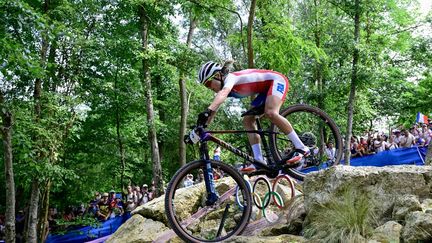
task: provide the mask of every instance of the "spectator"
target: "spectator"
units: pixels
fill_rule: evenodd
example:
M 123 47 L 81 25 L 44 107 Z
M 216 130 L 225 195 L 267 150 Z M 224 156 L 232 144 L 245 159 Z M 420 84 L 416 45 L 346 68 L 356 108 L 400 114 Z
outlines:
M 213 155 L 213 159 L 219 161 L 220 161 L 221 155 L 221 149 L 219 145 L 217 145 L 213 152 L 214 153 Z
M 101 220 L 105 221 L 106 220 L 110 217 L 111 212 L 110 209 L 110 205 L 108 201 L 109 194 L 107 193 L 103 193 L 100 201 L 98 204 L 99 211 L 97 213 L 98 219 Z
M 432 138 L 432 130 L 430 129 L 429 129 L 427 124 L 422 124 L 421 132 L 422 136 L 422 137 L 425 141 L 425 146 L 429 145 Z
M 63 220 L 68 221 L 72 221 L 76 218 L 75 217 L 73 213 L 73 211 L 74 211 L 72 206 L 68 206 L 66 209 L 64 214 L 63 215 Z
M 399 129 L 395 129 L 393 133 L 394 133 L 394 140 L 393 138 L 394 142 L 399 146 L 397 147 L 401 147 L 400 141 L 402 137 L 401 138 L 401 133 Z
M 351 156 L 354 157 L 362 156 L 362 155 L 358 150 L 357 152 L 358 144 L 356 140 L 356 137 L 354 136 L 352 136 L 350 140 L 351 142 L 350 146 Z
M 148 186 L 149 185 L 145 184 L 141 187 L 141 191 L 142 197 L 139 203 L 139 205 L 143 205 L 149 201 L 150 201 L 150 194 L 148 190 Z
M 184 187 L 189 187 L 193 185 L 194 184 L 193 180 L 193 176 L 192 174 L 188 174 L 184 182 Z
M 95 198 L 94 199 L 97 204 L 101 199 L 101 194 L 99 192 L 95 192 Z
M 362 137 L 361 136 L 359 143 L 358 142 L 358 146 L 357 150 L 363 155 L 368 154 L 368 144 L 366 139 Z
M 374 142 L 374 148 L 377 153 L 381 152 L 385 150 L 385 142 L 383 140 L 382 136 L 380 136 L 378 135 Z
M 426 143 L 425 139 L 421 137 L 417 139 L 416 145 L 420 147 L 424 147 Z
M 49 208 L 48 219 L 48 226 L 49 232 L 52 232 L 56 230 L 57 224 L 56 220 L 57 218 L 57 209 L 53 207 L 51 207 Z
M 123 203 L 121 199 L 121 195 L 117 194 L 119 195 L 115 195 L 114 203 L 112 209 L 111 218 L 113 218 L 117 216 L 122 216 L 124 214 L 124 210 Z
M 100 200 L 100 193 L 98 192 L 95 193 L 95 198 L 91 200 L 90 201 L 88 204 L 87 211 L 86 209 L 86 214 L 91 215 L 89 216 L 96 217 L 97 215 L 97 211 L 99 210 L 98 208 L 98 204 Z
M 389 144 L 388 142 L 387 145 L 386 149 L 388 150 L 392 150 L 398 148 L 398 146 L 396 142 L 394 141 L 394 137 L 392 136 L 390 136 L 389 140 Z
M 127 187 L 128 193 L 126 197 L 126 212 L 129 213 L 135 209 L 137 205 L 135 202 L 137 200 L 135 199 L 136 195 L 134 194 L 133 187 L 130 185 Z
M 415 144 L 415 137 L 406 129 L 405 129 L 401 132 L 405 135 L 402 138 L 401 136 L 400 147 L 408 148 L 411 147 Z
M 109 193 L 108 202 L 110 206 L 110 208 L 113 208 L 115 206 L 116 202 L 116 194 L 114 190 L 111 190 Z
M 327 157 L 327 163 L 328 165 L 332 165 L 334 163 L 335 159 L 336 149 L 334 147 L 332 142 L 327 142 L 326 146 L 325 153 Z
M 156 196 L 156 188 L 154 182 L 152 182 L 152 183 L 149 194 L 149 199 L 150 201 L 154 199 Z
M 24 237 L 25 219 L 26 218 L 25 215 L 24 210 L 19 210 L 16 216 L 15 227 L 16 225 L 16 236 L 17 242 L 24 242 Z
M 86 209 L 83 203 L 79 203 L 81 204 L 77 207 L 75 212 L 74 213 L 75 216 L 77 217 L 81 217 L 81 218 L 83 217 L 86 210 Z
M 195 181 L 195 184 L 200 183 L 204 181 L 204 174 L 202 169 L 199 169 L 198 171 L 198 175 Z
M 141 190 L 139 186 L 135 186 L 134 189 L 135 199 L 134 197 L 135 201 L 134 201 L 137 206 L 139 205 L 139 202 L 142 198 Z

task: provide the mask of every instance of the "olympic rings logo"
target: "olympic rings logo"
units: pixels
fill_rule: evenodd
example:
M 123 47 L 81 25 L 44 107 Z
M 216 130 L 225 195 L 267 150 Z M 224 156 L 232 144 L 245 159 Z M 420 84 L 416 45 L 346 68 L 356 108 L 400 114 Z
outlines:
M 272 180 L 272 184 L 266 177 L 261 176 L 255 179 L 252 188 L 250 181 L 246 176 L 245 181 L 249 189 L 250 189 L 254 204 L 257 208 L 261 210 L 264 217 L 268 222 L 274 222 L 270 218 L 266 212 L 272 200 L 276 206 L 280 209 L 285 208 L 284 201 L 281 195 L 277 192 L 278 186 L 282 180 L 286 180 L 288 184 L 288 188 L 290 189 L 289 199 L 295 198 L 295 190 L 294 185 L 291 179 L 285 174 L 279 174 L 276 178 Z M 258 187 L 259 183 L 263 183 L 267 189 L 267 193 L 264 196 L 262 201 L 261 198 L 258 194 L 257 185 Z M 243 211 L 244 206 L 241 202 L 239 192 L 239 188 L 237 185 L 236 192 L 236 202 Z

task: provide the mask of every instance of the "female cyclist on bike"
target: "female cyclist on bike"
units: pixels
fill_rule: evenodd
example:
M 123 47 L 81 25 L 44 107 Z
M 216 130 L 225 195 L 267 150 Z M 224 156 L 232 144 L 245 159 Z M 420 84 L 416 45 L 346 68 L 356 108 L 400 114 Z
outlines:
M 207 110 L 199 114 L 198 119 L 201 122 L 208 125 L 212 120 L 220 105 L 225 101 L 227 97 L 243 98 L 248 96 L 257 95 L 251 104 L 254 108 L 264 104 L 264 115 L 283 132 L 285 133 L 295 146 L 296 150 L 292 157 L 287 159 L 286 163 L 293 165 L 300 163 L 303 157 L 309 155 L 309 150 L 302 142 L 292 127 L 289 121 L 279 114 L 280 109 L 283 102 L 289 89 L 289 82 L 287 77 L 277 72 L 269 70 L 249 69 L 229 73 L 228 68 L 229 62 L 225 63 L 223 67 L 216 63 L 211 61 L 204 64 L 200 69 L 198 75 L 199 82 L 203 84 L 210 89 L 217 93 L 217 94 Z M 254 158 L 265 163 L 262 154 L 259 135 L 255 133 L 248 133 L 248 138 L 252 148 Z M 243 122 L 245 129 L 250 130 L 256 130 L 255 116 L 245 116 Z M 253 173 L 256 169 L 254 165 L 250 165 L 239 170 L 245 173 Z

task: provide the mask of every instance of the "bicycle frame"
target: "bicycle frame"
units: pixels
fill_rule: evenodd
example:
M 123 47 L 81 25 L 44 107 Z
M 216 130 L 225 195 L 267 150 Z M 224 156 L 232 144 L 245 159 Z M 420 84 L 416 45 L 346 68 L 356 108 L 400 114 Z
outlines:
M 199 129 L 200 139 L 201 137 L 200 146 L 200 155 L 201 159 L 205 161 L 205 168 L 204 179 L 208 195 L 206 203 L 207 206 L 214 204 L 218 200 L 219 196 L 216 192 L 213 181 L 213 172 L 211 167 L 208 146 L 207 142 L 210 141 L 215 143 L 240 157 L 241 157 L 248 161 L 257 166 L 264 172 L 273 173 L 277 170 L 277 166 L 271 154 L 269 146 L 266 139 L 266 135 L 273 133 L 271 132 L 262 130 L 261 125 L 259 118 L 257 118 L 256 122 L 258 130 L 230 130 L 208 131 L 201 127 L 197 129 Z M 256 160 L 245 152 L 222 140 L 212 135 L 213 134 L 227 134 L 229 133 L 234 134 L 253 133 L 257 133 L 260 137 L 264 148 L 265 154 L 268 164 L 266 164 L 260 161 Z

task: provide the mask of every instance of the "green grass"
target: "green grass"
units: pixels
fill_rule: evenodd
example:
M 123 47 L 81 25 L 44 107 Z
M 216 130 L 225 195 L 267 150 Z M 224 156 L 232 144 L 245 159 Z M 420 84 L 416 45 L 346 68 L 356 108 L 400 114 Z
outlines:
M 319 206 L 315 208 L 308 214 L 305 228 L 304 229 L 304 236 L 314 242 L 363 242 L 371 235 L 376 223 L 370 198 L 368 198 L 366 194 L 357 192 L 352 189 L 348 188 L 341 193 L 341 195 L 331 199 L 328 203 Z

